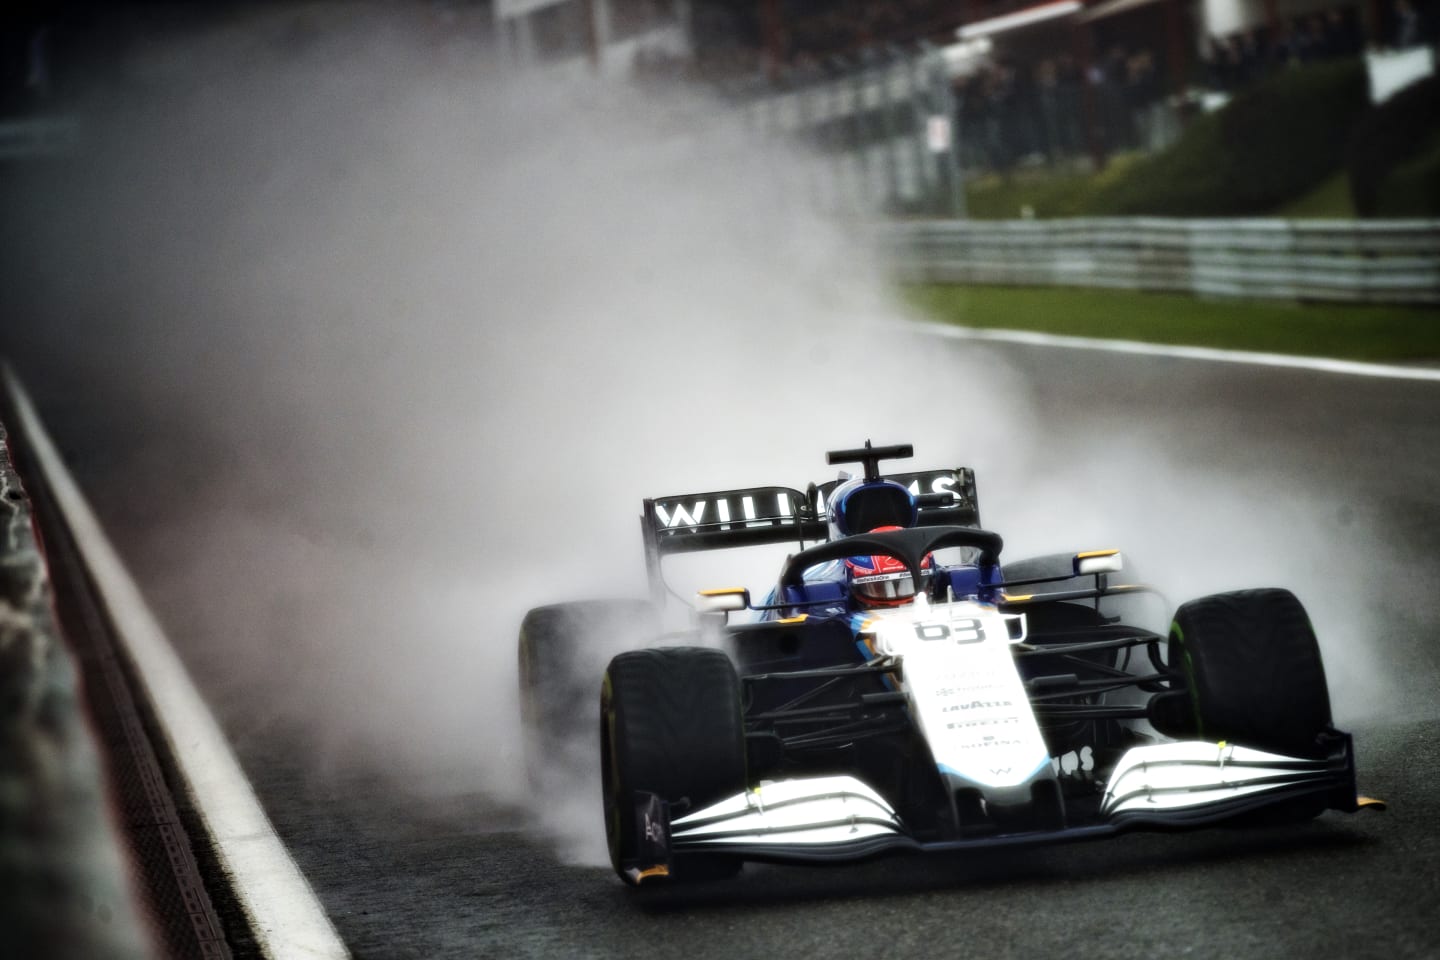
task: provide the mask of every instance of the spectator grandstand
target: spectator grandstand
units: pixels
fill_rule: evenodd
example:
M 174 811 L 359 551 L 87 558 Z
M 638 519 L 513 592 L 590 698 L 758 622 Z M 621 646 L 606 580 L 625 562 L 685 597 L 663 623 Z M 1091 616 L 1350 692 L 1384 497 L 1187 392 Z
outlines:
M 791 89 L 923 49 L 943 50 L 951 78 L 965 168 L 1004 172 L 1023 166 L 1081 163 L 1100 166 L 1115 151 L 1157 151 L 1173 141 L 1189 114 L 1223 103 L 1226 97 L 1288 66 L 1356 56 L 1368 48 L 1435 42 L 1436 0 L 1047 0 L 628 0 L 495 0 L 497 17 L 513 48 L 535 43 L 542 23 L 572 23 L 570 52 L 612 72 L 630 71 L 644 78 L 712 80 L 733 87 L 762 79 L 776 89 Z M 629 44 L 604 44 L 606 36 Z
M 1173 143 L 1193 116 L 1288 68 L 1366 55 L 1374 101 L 1434 71 L 1438 0 L 556 0 L 416 0 L 415 9 L 442 35 L 484 36 L 511 65 L 629 77 L 666 86 L 684 80 L 716 86 L 738 102 L 756 104 L 764 126 L 785 128 L 857 168 L 845 177 L 868 185 L 858 192 L 900 210 L 925 208 L 915 190 L 957 194 L 956 177 L 1047 168 L 1066 173 L 1100 168 L 1116 153 L 1154 153 Z M 0 157 L 50 153 L 74 139 L 74 125 L 62 123 L 67 95 L 80 83 L 76 63 L 101 80 L 121 59 L 128 32 L 145 29 L 146 15 L 107 21 L 104 4 L 19 2 L 0 12 Z M 191 4 L 120 4 L 140 10 L 163 9 L 166 22 L 187 19 Z M 211 19 L 216 6 L 240 11 L 253 4 L 203 5 Z

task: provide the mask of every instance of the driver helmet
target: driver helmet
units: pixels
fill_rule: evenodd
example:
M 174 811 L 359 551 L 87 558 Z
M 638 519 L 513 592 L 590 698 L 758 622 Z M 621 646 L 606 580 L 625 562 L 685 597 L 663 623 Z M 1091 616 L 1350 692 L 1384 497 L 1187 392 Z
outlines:
M 895 607 L 910 603 L 915 597 L 915 582 L 907 568 L 898 558 L 886 555 L 848 557 L 845 562 L 846 576 L 851 592 L 863 605 L 877 607 Z M 929 580 L 932 568 L 932 554 L 928 554 L 921 560 L 921 586 Z M 897 525 L 875 527 L 871 532 L 882 532 L 903 529 Z
M 918 513 L 914 497 L 904 485 L 890 480 L 868 480 L 864 478 L 851 478 L 843 481 L 830 492 L 826 509 L 829 539 L 833 540 L 882 528 L 913 527 L 917 523 Z

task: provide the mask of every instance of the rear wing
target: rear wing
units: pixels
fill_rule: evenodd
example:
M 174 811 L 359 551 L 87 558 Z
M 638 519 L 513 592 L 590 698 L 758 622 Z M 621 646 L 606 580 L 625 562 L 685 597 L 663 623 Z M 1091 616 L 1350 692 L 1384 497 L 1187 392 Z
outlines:
M 644 499 L 641 519 L 647 573 L 654 595 L 660 599 L 666 590 L 661 569 L 661 558 L 670 554 L 794 542 L 799 550 L 808 542 L 827 541 L 826 506 L 830 494 L 843 480 L 834 480 L 802 491 L 780 486 L 757 487 Z M 957 525 L 979 526 L 979 518 L 974 471 L 964 467 L 951 470 L 916 471 L 884 475 L 883 479 L 900 483 L 920 500 L 919 526 Z
M 881 479 L 896 482 L 906 487 L 913 496 L 921 498 L 917 526 L 979 526 L 978 501 L 974 472 L 971 468 L 960 467 L 953 470 L 917 471 L 882 475 Z M 817 515 L 825 517 L 829 495 L 844 481 L 836 479 L 812 488 Z

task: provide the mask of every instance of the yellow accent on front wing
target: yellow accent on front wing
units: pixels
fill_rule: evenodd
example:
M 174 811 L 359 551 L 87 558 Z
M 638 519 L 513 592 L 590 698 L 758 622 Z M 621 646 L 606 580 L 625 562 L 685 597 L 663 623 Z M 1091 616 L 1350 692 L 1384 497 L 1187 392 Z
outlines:
M 1001 598 L 1002 602 L 1021 602 L 1033 599 L 1034 595 L 1013 595 L 1002 593 Z
M 808 614 L 802 614 L 791 617 L 777 619 L 773 622 L 782 624 L 789 623 L 795 623 L 802 622 L 808 619 Z
M 708 597 L 740 594 L 745 592 L 746 588 L 742 587 L 729 587 L 725 588 L 719 588 L 702 590 L 698 591 L 698 595 Z
M 1106 549 L 1102 550 L 1080 552 L 1075 555 L 1077 559 L 1083 559 L 1097 557 L 1112 556 L 1121 552 L 1117 549 Z
M 654 877 L 668 877 L 670 872 L 668 866 L 661 864 L 637 872 L 636 879 L 637 884 L 647 879 Z
M 1378 812 L 1387 809 L 1387 803 L 1380 799 L 1363 796 L 1357 796 L 1356 800 L 1357 808 L 1364 809 L 1373 809 Z

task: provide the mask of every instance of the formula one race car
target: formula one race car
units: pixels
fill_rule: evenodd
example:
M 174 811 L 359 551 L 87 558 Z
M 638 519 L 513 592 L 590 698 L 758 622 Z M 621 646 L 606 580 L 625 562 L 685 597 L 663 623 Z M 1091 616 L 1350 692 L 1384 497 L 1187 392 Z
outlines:
M 599 745 L 606 830 L 614 870 L 629 884 L 731 873 L 744 861 L 837 862 L 894 852 L 947 850 L 1099 837 L 1130 829 L 1196 827 L 1225 821 L 1276 823 L 1313 818 L 1326 808 L 1348 811 L 1379 803 L 1356 797 L 1351 737 L 1335 729 L 1316 635 L 1300 602 L 1285 589 L 1258 589 L 1209 596 L 1181 605 L 1166 636 L 1127 624 L 1115 613 L 1148 588 L 1111 582 L 1123 565 L 1117 550 L 1083 552 L 1002 565 L 1000 535 L 980 528 L 974 474 L 968 468 L 882 475 L 880 461 L 912 456 L 911 446 L 871 447 L 829 453 L 830 464 L 862 463 L 863 475 L 800 490 L 766 487 L 645 500 L 642 517 L 647 565 L 657 602 L 668 592 L 661 561 L 675 553 L 794 541 L 774 589 L 757 604 L 743 587 L 700 592 L 692 631 L 660 637 L 655 605 L 618 601 L 543 607 L 527 614 L 520 636 L 521 693 L 531 756 L 553 756 L 578 727 L 592 730 L 595 672 L 574 670 L 598 637 L 622 635 L 652 647 L 614 655 L 601 681 Z

